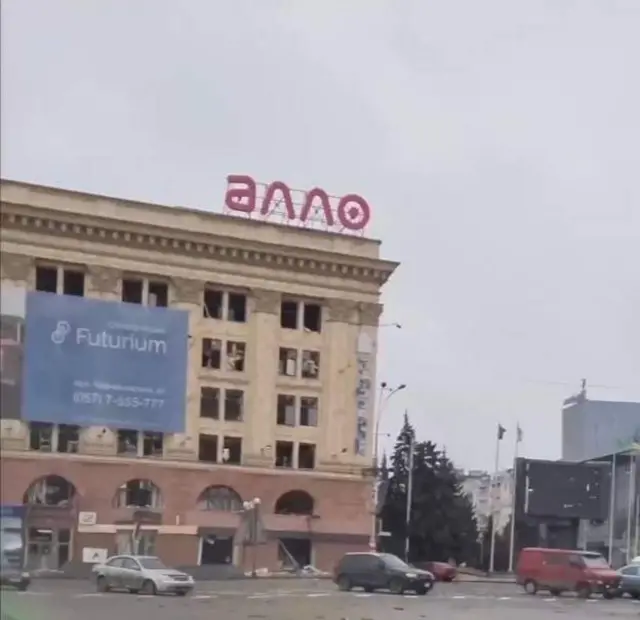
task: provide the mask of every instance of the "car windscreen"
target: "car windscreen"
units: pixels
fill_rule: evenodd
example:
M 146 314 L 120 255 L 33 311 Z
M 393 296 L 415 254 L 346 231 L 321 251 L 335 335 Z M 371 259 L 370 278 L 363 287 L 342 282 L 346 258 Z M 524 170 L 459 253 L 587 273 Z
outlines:
M 406 571 L 412 569 L 407 564 L 395 555 L 387 554 L 382 554 L 380 557 L 387 567 L 398 570 L 402 570 Z
M 609 565 L 603 556 L 594 554 L 592 555 L 584 555 L 582 556 L 585 566 L 591 568 L 601 568 L 603 569 L 610 568 Z
M 158 558 L 154 557 L 146 557 L 142 558 L 138 558 L 139 562 L 144 569 L 155 570 L 161 570 L 167 568 L 165 564 Z

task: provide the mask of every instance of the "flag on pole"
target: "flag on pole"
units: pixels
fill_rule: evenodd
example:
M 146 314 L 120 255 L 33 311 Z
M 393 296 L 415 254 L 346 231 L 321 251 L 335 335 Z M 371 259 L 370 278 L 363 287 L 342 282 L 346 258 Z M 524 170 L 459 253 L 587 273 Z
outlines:
M 523 438 L 523 433 L 521 428 L 518 423 L 517 427 L 517 431 L 516 442 L 518 443 L 522 442 Z
M 502 440 L 506 432 L 506 428 L 504 427 L 500 424 L 498 424 L 497 435 L 497 437 L 498 441 Z

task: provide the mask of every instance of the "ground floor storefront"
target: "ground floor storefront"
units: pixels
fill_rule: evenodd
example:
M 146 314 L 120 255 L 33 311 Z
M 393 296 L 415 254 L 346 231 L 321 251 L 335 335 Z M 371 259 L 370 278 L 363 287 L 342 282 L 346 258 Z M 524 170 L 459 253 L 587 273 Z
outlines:
M 310 476 L 299 473 L 226 467 L 202 467 L 197 465 L 115 460 L 104 462 L 89 457 L 72 459 L 19 455 L 15 458 L 3 454 L 1 495 L 4 503 L 25 504 L 25 561 L 31 570 L 60 570 L 69 563 L 90 565 L 116 553 L 154 554 L 173 566 L 234 567 L 240 570 L 288 570 L 310 564 L 322 570 L 331 570 L 344 552 L 367 549 L 370 518 L 368 507 L 371 495 L 371 482 L 361 478 L 317 475 Z

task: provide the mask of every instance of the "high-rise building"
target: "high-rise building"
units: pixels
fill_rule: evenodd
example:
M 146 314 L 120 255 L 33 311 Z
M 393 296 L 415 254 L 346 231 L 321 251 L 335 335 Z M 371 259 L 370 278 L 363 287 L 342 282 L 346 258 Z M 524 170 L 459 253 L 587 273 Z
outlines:
M 174 208 L 9 181 L 2 181 L 2 344 L 1 503 L 24 504 L 29 567 L 57 569 L 68 562 L 90 562 L 107 554 L 132 550 L 159 555 L 171 565 L 227 564 L 273 568 L 294 562 L 329 568 L 343 551 L 367 548 L 371 520 L 373 421 L 380 290 L 398 264 L 380 259 L 379 241 L 278 225 L 183 208 Z M 244 523 L 250 509 L 260 522 L 260 545 L 247 550 Z

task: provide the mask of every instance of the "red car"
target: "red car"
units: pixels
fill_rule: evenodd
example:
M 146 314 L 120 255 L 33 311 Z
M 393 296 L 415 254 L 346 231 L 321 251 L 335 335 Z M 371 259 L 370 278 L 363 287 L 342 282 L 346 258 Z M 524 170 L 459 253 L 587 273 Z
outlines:
M 445 562 L 425 562 L 420 564 L 417 567 L 430 572 L 434 575 L 437 581 L 442 582 L 451 582 L 457 577 L 457 568 Z

